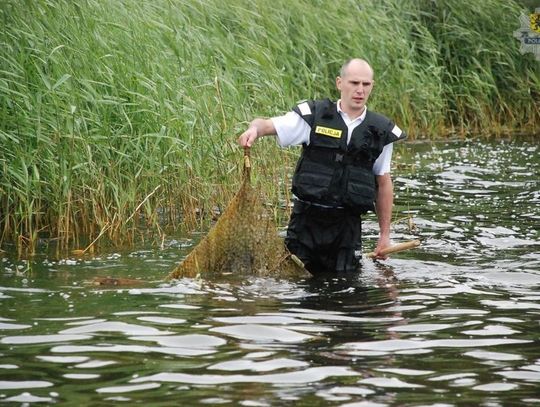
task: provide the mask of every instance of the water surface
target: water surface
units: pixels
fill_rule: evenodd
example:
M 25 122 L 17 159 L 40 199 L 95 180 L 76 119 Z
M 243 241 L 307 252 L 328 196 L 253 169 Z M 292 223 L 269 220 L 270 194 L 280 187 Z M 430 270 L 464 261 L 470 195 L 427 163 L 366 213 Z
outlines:
M 334 406 L 495 406 L 540 404 L 540 215 L 539 146 L 527 141 L 475 142 L 410 145 L 396 153 L 399 163 L 394 171 L 396 197 L 395 242 L 422 238 L 422 247 L 378 263 L 364 260 L 362 274 L 293 281 L 256 278 L 224 278 L 213 281 L 185 279 L 165 284 L 163 279 L 197 239 L 189 236 L 168 239 L 164 248 L 148 247 L 94 258 L 53 260 L 42 254 L 29 261 L 17 260 L 8 253 L 0 261 L 0 402 L 7 404 L 160 405 L 221 405 L 264 406 L 287 405 Z M 96 275 L 144 279 L 144 284 L 130 287 L 104 287 L 88 284 Z M 365 250 L 374 247 L 377 230 L 374 216 L 364 220 Z

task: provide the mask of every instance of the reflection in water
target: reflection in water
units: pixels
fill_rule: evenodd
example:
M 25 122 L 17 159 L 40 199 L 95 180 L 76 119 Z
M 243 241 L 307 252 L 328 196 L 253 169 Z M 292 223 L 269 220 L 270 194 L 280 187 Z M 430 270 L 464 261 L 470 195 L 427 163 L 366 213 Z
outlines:
M 83 403 L 101 405 L 126 403 L 158 404 L 270 406 L 275 405 L 356 406 L 457 405 L 539 405 L 540 363 L 539 341 L 540 279 L 540 192 L 538 146 L 529 143 L 501 143 L 497 144 L 425 145 L 407 146 L 402 155 L 415 148 L 413 157 L 402 156 L 395 172 L 397 215 L 393 233 L 396 241 L 422 238 L 422 247 L 381 262 L 364 261 L 362 274 L 322 276 L 302 281 L 226 277 L 212 281 L 183 279 L 170 284 L 160 282 L 196 240 L 169 240 L 164 249 L 112 254 L 101 258 L 53 260 L 41 256 L 26 262 L 0 258 L 0 403 Z M 96 275 L 144 279 L 148 284 L 127 289 L 86 286 Z M 365 225 L 366 247 L 375 242 L 377 229 L 374 217 L 368 218 Z

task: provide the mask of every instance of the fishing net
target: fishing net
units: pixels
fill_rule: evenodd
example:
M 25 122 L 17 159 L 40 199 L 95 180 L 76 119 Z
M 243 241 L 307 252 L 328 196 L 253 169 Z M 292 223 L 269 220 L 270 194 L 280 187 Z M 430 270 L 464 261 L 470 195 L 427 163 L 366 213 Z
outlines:
M 249 152 L 246 148 L 244 159 L 244 168 L 242 184 L 240 188 L 218 220 L 203 239 L 176 268 L 169 274 L 168 279 L 199 276 L 204 277 L 219 275 L 226 273 L 263 276 L 270 276 L 279 278 L 306 277 L 310 275 L 303 266 L 302 262 L 288 251 L 282 238 L 279 237 L 275 222 L 264 206 L 259 191 L 251 185 L 250 174 L 251 169 Z

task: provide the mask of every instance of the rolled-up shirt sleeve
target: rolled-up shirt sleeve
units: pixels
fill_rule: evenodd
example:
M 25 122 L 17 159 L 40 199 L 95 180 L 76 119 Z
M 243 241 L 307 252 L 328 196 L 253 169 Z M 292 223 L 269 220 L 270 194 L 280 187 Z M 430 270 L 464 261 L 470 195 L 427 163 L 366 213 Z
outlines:
M 373 175 L 383 175 L 386 173 L 390 173 L 391 167 L 391 161 L 393 149 L 393 142 L 384 146 L 383 150 L 379 156 L 376 160 L 373 167 Z
M 285 147 L 295 145 L 299 145 L 304 143 L 309 144 L 309 138 L 311 129 L 303 118 L 295 112 L 291 111 L 282 116 L 273 117 L 271 119 L 276 130 L 278 144 L 282 147 Z

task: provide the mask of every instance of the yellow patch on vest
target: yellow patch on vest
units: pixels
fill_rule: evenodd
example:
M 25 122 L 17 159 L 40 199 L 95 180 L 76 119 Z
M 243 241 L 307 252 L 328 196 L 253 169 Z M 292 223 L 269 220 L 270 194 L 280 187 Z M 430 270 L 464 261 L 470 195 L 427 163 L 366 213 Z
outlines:
M 316 126 L 315 133 L 335 138 L 340 138 L 342 133 L 342 130 L 334 129 L 320 126 Z

